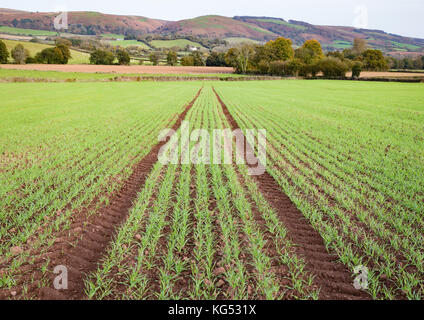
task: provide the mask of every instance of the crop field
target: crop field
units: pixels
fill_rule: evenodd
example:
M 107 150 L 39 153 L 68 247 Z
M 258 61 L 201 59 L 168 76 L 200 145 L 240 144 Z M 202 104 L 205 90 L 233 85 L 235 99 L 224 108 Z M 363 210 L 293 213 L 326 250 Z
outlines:
M 68 64 L 64 65 L 42 64 L 10 65 L 1 65 L 0 69 L 26 70 L 43 71 L 73 72 L 80 73 L 105 73 L 128 74 L 163 74 L 161 75 L 175 74 L 179 75 L 184 74 L 230 74 L 230 76 L 234 76 L 234 69 L 231 67 L 212 67 L 178 66 L 163 66 L 133 65 L 129 66 L 113 65 L 90 65 Z
M 0 83 L 0 299 L 202 299 L 206 300 L 241 299 L 424 299 L 424 84 L 297 80 L 292 81 L 206 82 L 56 83 Z M 263 174 L 249 175 L 253 166 L 234 160 L 244 156 L 236 148 L 214 151 L 217 145 L 236 146 L 236 142 L 223 135 L 207 144 L 217 129 L 240 130 L 247 137 L 245 149 L 260 158 L 259 141 L 266 140 L 266 160 Z M 175 158 L 182 160 L 193 154 L 204 161 L 179 161 L 172 163 L 161 161 L 161 151 L 166 145 L 162 129 L 174 129 L 170 142 L 176 149 Z M 59 265 L 68 269 L 69 285 L 67 290 L 54 290 L 55 270 Z M 366 286 L 357 289 L 354 285 L 360 272 L 366 272 Z M 179 139 L 187 131 L 200 134 L 184 142 Z M 223 162 L 229 151 L 232 162 Z
M 210 73 L 206 74 L 192 73 L 169 74 L 163 73 L 123 73 L 104 73 L 72 72 L 50 71 L 27 70 L 11 69 L 5 69 L 0 66 L 0 81 L 15 82 L 22 82 L 34 80 L 35 81 L 70 81 L 68 82 L 77 81 L 112 81 L 117 78 L 121 77 L 133 79 L 143 78 L 144 77 L 156 79 L 167 78 L 173 78 L 177 77 L 182 79 L 186 78 L 195 79 L 225 79 L 232 78 L 236 79 L 248 77 L 245 75 L 226 73 L 227 74 L 219 73 Z M 162 67 L 154 67 L 153 70 L 160 72 Z M 182 72 L 186 71 L 182 68 Z

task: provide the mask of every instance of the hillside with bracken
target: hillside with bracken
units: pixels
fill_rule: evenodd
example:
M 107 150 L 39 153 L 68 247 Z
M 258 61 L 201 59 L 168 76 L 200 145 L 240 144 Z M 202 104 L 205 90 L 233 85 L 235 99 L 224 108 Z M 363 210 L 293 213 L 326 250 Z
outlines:
M 83 35 L 118 34 L 136 36 L 148 34 L 167 37 L 180 37 L 190 36 L 199 38 L 218 39 L 232 38 L 249 39 L 263 42 L 281 36 L 291 39 L 295 46 L 300 45 L 306 40 L 315 39 L 321 43 L 324 49 L 331 50 L 340 50 L 351 47 L 354 39 L 359 38 L 366 39 L 370 47 L 381 49 L 386 52 L 409 53 L 424 53 L 424 39 L 420 39 L 391 34 L 380 30 L 357 29 L 353 27 L 339 26 L 319 26 L 300 21 L 286 20 L 280 18 L 268 17 L 237 16 L 233 18 L 215 15 L 209 15 L 178 21 L 168 21 L 138 16 L 130 16 L 106 14 L 95 12 L 80 11 L 82 12 L 69 12 L 68 20 L 69 26 L 68 33 Z M 0 9 L 0 26 L 40 30 L 54 31 L 53 22 L 58 13 L 29 12 L 10 9 Z
M 88 35 L 93 35 L 107 33 L 123 34 L 130 33 L 147 33 L 152 32 L 168 22 L 166 21 L 137 16 L 131 16 L 113 15 L 96 12 L 68 12 L 68 19 L 69 27 L 68 32 L 77 34 Z M 13 27 L 42 30 L 54 31 L 54 26 L 53 22 L 58 13 L 29 12 L 0 9 L 0 25 Z

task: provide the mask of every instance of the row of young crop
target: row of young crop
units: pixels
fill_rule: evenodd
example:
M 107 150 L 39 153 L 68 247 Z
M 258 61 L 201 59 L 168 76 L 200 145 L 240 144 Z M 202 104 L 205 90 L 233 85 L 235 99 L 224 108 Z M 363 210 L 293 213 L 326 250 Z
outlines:
M 424 259 L 421 209 L 422 203 L 418 200 L 400 191 L 414 192 L 402 185 L 395 191 L 398 197 L 392 198 L 386 191 L 391 190 L 392 182 L 390 177 L 384 175 L 387 168 L 383 170 L 375 164 L 379 155 L 375 144 L 381 137 L 374 140 L 364 136 L 366 131 L 366 118 L 371 116 L 367 113 L 363 113 L 361 118 L 355 118 L 356 128 L 353 132 L 334 133 L 330 138 L 315 136 L 321 134 L 324 123 L 326 132 L 331 132 L 331 122 L 335 122 L 333 116 L 338 114 L 337 125 L 348 124 L 351 119 L 342 111 L 324 107 L 315 108 L 314 104 L 305 112 L 306 107 L 295 103 L 281 107 L 281 100 L 273 100 L 268 97 L 266 106 L 261 104 L 264 100 L 257 90 L 255 96 L 246 91 L 240 95 L 223 87 L 218 89 L 226 101 L 228 107 L 241 128 L 266 128 L 268 132 L 268 171 L 308 218 L 314 227 L 319 231 L 326 243 L 352 271 L 360 264 L 369 268 L 369 292 L 376 298 L 382 297 L 391 298 L 402 296 L 413 299 L 421 299 L 423 292 L 423 271 L 422 263 Z M 402 139 L 394 134 L 392 144 L 396 143 L 395 138 Z M 392 126 L 400 125 L 393 120 Z M 414 188 L 420 189 L 418 181 Z
M 101 266 L 87 281 L 87 294 L 89 298 L 156 299 L 174 299 L 178 298 L 205 299 L 229 298 L 234 299 L 261 298 L 271 299 L 290 298 L 317 298 L 319 290 L 312 286 L 313 278 L 304 271 L 304 262 L 292 250 L 293 245 L 287 238 L 286 230 L 271 207 L 262 196 L 253 180 L 249 177 L 245 166 L 205 164 L 191 165 L 163 165 L 157 162 L 126 222 L 120 229 Z M 191 130 L 200 128 L 209 130 L 229 127 L 211 87 L 206 86 L 186 118 L 190 123 Z M 190 151 L 196 142 L 191 141 Z
M 159 101 L 145 101 L 141 106 L 132 104 L 112 110 L 113 117 L 103 119 L 100 115 L 96 124 L 90 123 L 90 130 L 84 130 L 75 123 L 70 123 L 68 127 L 59 129 L 56 140 L 50 140 L 39 147 L 44 150 L 44 156 L 25 151 L 25 144 L 31 144 L 24 131 L 18 138 L 23 140 L 20 150 L 14 151 L 24 155 L 14 161 L 6 161 L 2 163 L 0 199 L 0 251 L 2 258 L 0 288 L 4 289 L 22 285 L 22 294 L 39 284 L 35 271 L 30 283 L 20 283 L 23 265 L 36 263 L 39 259 L 55 242 L 58 235 L 71 228 L 72 218 L 76 212 L 90 208 L 87 216 L 94 214 L 99 207 L 108 203 L 109 196 L 118 189 L 131 173 L 132 166 L 143 158 L 156 143 L 159 130 L 172 124 L 183 106 L 193 96 L 194 86 L 182 90 L 176 89 L 173 95 Z M 84 116 L 84 111 L 78 106 L 64 106 L 61 111 L 65 114 L 74 108 Z M 44 114 L 54 113 L 58 105 L 52 104 L 43 110 Z M 41 271 L 47 273 L 49 261 L 47 260 Z M 44 128 L 30 128 L 41 132 Z M 160 92 L 171 88 L 158 88 Z M 95 206 L 89 206 L 95 200 Z

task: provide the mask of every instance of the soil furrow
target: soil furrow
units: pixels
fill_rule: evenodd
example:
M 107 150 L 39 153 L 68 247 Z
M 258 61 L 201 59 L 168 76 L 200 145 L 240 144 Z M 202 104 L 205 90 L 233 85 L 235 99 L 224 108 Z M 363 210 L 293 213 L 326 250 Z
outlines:
M 89 217 L 87 210 L 83 210 L 72 217 L 73 232 L 70 233 L 68 238 L 49 249 L 49 253 L 60 250 L 60 256 L 51 259 L 49 265 L 49 271 L 56 266 L 65 266 L 68 270 L 68 276 L 69 286 L 67 290 L 53 290 L 53 281 L 57 274 L 49 273 L 48 281 L 49 287 L 36 288 L 30 294 L 34 299 L 53 300 L 80 300 L 85 299 L 85 285 L 84 280 L 87 274 L 95 271 L 116 231 L 121 224 L 126 220 L 136 198 L 158 158 L 159 151 L 168 141 L 162 141 L 154 146 L 148 154 L 138 163 L 134 165 L 131 175 L 119 191 L 112 196 L 108 205 L 100 209 L 95 216 Z M 176 131 L 201 93 L 202 87 L 193 99 L 179 116 L 171 129 Z M 71 242 L 74 237 L 75 230 L 82 236 L 74 246 L 64 246 L 65 242 Z M 31 275 L 39 270 L 40 265 L 33 265 Z
M 320 299 L 334 300 L 341 299 L 370 299 L 370 296 L 365 292 L 353 289 L 353 280 L 351 272 L 340 262 L 336 261 L 335 256 L 330 254 L 326 249 L 323 239 L 283 191 L 279 185 L 269 173 L 265 172 L 263 175 L 253 176 L 264 197 L 273 207 L 278 214 L 281 220 L 288 231 L 288 236 L 295 245 L 296 250 L 305 260 L 307 271 L 315 275 L 315 283 L 320 287 Z M 213 89 L 227 119 L 230 124 L 232 130 L 240 129 L 237 123 L 229 111 L 227 107 L 217 92 Z M 246 141 L 246 151 L 252 150 L 252 146 Z M 330 280 L 337 277 L 337 282 Z

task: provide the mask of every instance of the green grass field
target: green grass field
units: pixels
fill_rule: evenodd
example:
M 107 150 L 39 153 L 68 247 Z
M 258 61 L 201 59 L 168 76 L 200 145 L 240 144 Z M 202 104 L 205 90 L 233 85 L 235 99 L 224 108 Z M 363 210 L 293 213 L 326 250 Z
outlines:
M 262 42 L 251 39 L 245 38 L 232 37 L 231 37 L 223 39 L 225 40 L 231 45 L 237 45 L 241 43 L 248 43 L 259 44 Z
M 193 47 L 197 47 L 204 48 L 201 44 L 185 39 L 177 39 L 175 40 L 154 40 L 149 43 L 151 45 L 157 48 L 168 48 L 177 47 L 181 49 L 183 49 L 188 45 Z
M 390 43 L 394 46 L 398 48 L 411 50 L 413 51 L 419 49 L 420 49 L 420 47 L 415 45 L 409 44 L 401 43 L 394 41 L 390 41 Z
M 84 287 L 60 293 L 66 298 L 113 299 L 360 299 L 424 299 L 424 84 L 416 84 L 315 80 L 292 81 L 92 83 L 0 83 L 0 222 L 0 276 L 0 299 L 45 298 L 52 280 L 54 266 L 65 265 L 72 269 L 72 284 L 80 280 Z M 215 129 L 241 129 L 253 147 L 266 136 L 266 171 L 260 176 L 249 176 L 249 166 L 240 162 L 217 164 L 213 160 L 223 160 L 229 145 L 226 136 L 210 141 Z M 160 131 L 173 126 L 176 130 L 167 147 L 182 142 L 175 154 L 179 160 L 187 150 L 191 159 L 206 161 L 172 164 L 160 161 Z M 360 290 L 353 287 L 357 266 L 367 271 L 367 288 Z M 187 130 L 193 134 L 186 142 L 174 139 Z M 216 153 L 212 146 L 228 146 Z M 236 160 L 239 154 L 233 150 L 230 159 Z
M 333 42 L 332 47 L 334 47 L 340 49 L 345 49 L 350 48 L 352 47 L 352 43 L 348 41 L 347 41 L 338 40 Z
M 109 38 L 120 39 L 124 39 L 125 37 L 125 35 L 121 34 L 102 34 L 101 37 L 104 38 Z
M 142 47 L 142 48 L 147 50 L 151 49 L 150 47 L 143 42 L 142 42 L 135 40 L 117 40 L 113 41 L 107 41 L 110 45 L 115 46 L 120 46 L 126 48 L 126 47 L 135 46 Z
M 53 47 L 50 45 L 42 44 L 23 41 L 5 40 L 2 40 L 6 45 L 6 46 L 9 51 L 10 52 L 16 45 L 21 44 L 27 49 L 29 50 L 31 56 L 34 56 L 39 52 L 47 48 Z M 71 54 L 72 58 L 69 60 L 69 64 L 88 64 L 89 62 L 89 54 L 87 53 L 81 52 L 74 50 L 71 49 Z M 11 61 L 14 59 L 10 58 L 8 59 Z
M 306 30 L 307 28 L 307 27 L 300 25 L 292 24 L 288 22 L 277 19 L 266 18 L 262 18 L 260 19 L 255 19 L 256 21 L 263 22 L 272 23 L 277 24 L 284 25 L 291 28 L 301 30 Z
M 55 32 L 43 30 L 26 29 L 4 26 L 0 26 L 0 33 L 3 33 L 15 35 L 34 36 L 54 36 L 58 34 Z

